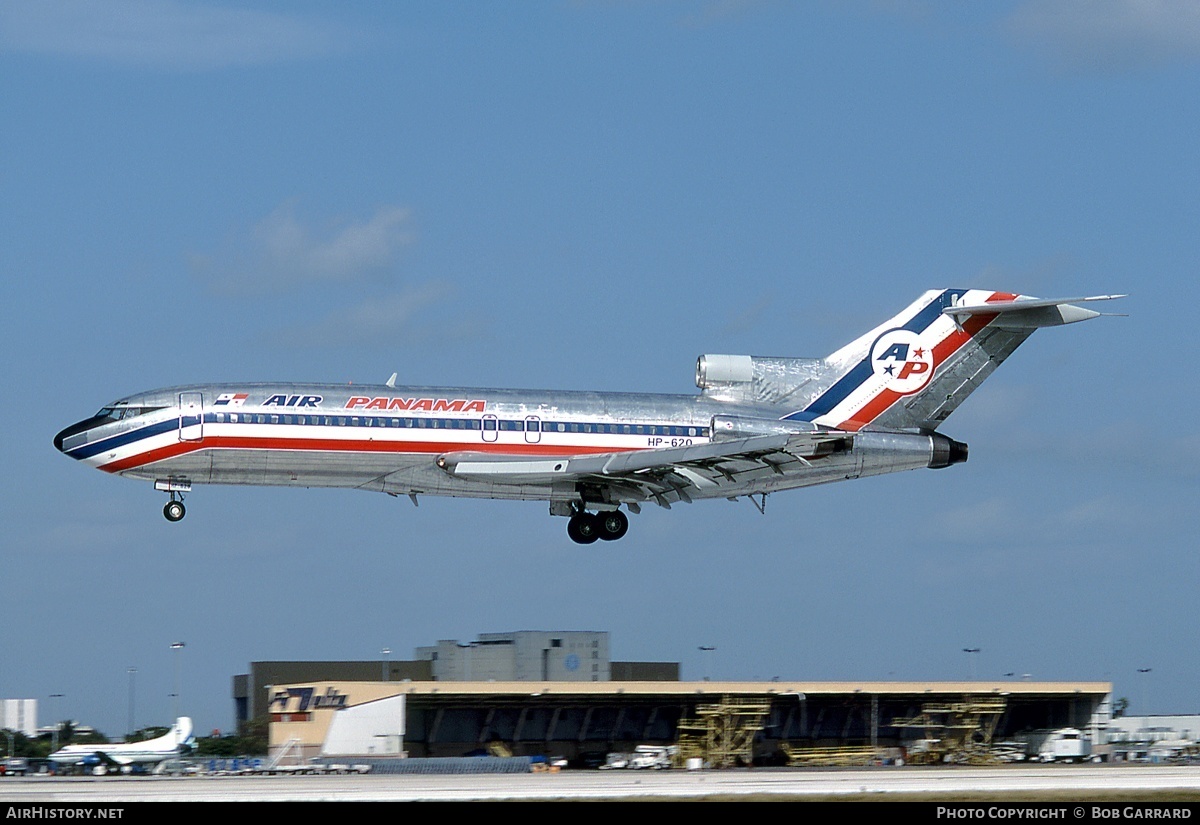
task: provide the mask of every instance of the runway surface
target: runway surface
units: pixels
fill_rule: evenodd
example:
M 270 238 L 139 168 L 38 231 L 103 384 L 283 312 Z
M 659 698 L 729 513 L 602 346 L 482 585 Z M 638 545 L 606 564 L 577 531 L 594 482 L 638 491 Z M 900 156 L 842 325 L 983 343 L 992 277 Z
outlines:
M 769 769 L 718 771 L 566 771 L 559 773 L 492 775 L 237 776 L 189 777 L 7 777 L 0 780 L 0 799 L 6 804 L 232 801 L 398 801 L 696 799 L 702 798 L 779 800 L 792 799 L 861 798 L 864 794 L 883 801 L 890 797 L 935 794 L 941 798 L 988 794 L 998 798 L 1046 794 L 1046 800 L 1088 800 L 1125 792 L 1145 799 L 1164 798 L 1200 801 L 1200 766 L 1115 765 L 1041 766 L 986 768 Z

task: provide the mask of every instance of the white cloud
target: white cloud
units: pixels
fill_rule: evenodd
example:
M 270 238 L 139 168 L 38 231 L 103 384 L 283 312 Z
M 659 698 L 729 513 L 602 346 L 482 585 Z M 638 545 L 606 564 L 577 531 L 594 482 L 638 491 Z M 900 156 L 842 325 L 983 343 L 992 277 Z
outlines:
M 1179 59 L 1195 59 L 1200 56 L 1200 4 L 1192 0 L 1025 0 L 1006 22 L 1007 29 L 1016 39 L 1031 45 L 1068 64 L 1088 66 L 1113 67 L 1159 63 Z
M 276 13 L 173 0 L 7 0 L 0 5 L 0 51 L 72 56 L 135 65 L 181 70 L 204 70 L 302 59 L 334 52 L 361 38 L 360 34 L 326 21 Z
M 295 286 L 317 283 L 343 283 L 357 280 L 372 272 L 380 271 L 392 264 L 401 249 L 412 242 L 413 236 L 409 226 L 410 210 L 394 206 L 381 206 L 370 219 L 360 223 L 341 223 L 318 230 L 305 226 L 296 216 L 293 201 L 283 204 L 252 228 L 246 237 L 235 240 L 228 249 L 214 256 L 193 255 L 191 263 L 195 271 L 221 291 L 237 293 L 286 290 Z
M 1109 494 L 1104 494 L 1046 512 L 1037 513 L 1022 509 L 1018 502 L 1007 497 L 998 497 L 959 504 L 948 508 L 926 527 L 928 537 L 933 540 L 948 542 L 956 546 L 968 545 L 987 546 L 998 544 L 1017 545 L 1035 543 L 1054 548 L 1055 552 L 1076 553 L 1080 547 L 1087 548 L 1094 546 L 1099 535 L 1111 538 L 1132 532 L 1150 516 L 1141 505 Z
M 771 309 L 775 302 L 774 296 L 764 295 L 754 304 L 739 311 L 722 326 L 719 331 L 721 335 L 732 336 L 738 335 L 752 330 L 759 325 L 764 315 Z
M 419 286 L 406 288 L 400 293 L 367 299 L 355 305 L 336 310 L 298 336 L 307 345 L 315 346 L 358 345 L 376 345 L 401 338 L 407 339 L 434 331 L 440 327 L 443 319 L 432 314 L 431 308 L 452 296 L 453 288 L 442 282 L 430 282 Z

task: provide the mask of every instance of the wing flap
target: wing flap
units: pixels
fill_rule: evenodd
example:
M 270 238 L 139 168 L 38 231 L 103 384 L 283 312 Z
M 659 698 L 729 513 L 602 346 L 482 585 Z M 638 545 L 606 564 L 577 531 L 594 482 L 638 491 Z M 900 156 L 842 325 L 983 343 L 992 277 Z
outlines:
M 531 459 L 526 456 L 468 452 L 449 453 L 437 458 L 438 466 L 454 476 L 466 478 L 484 478 L 497 481 L 528 482 L 559 480 L 621 481 L 663 489 L 716 486 L 738 474 L 757 469 L 770 468 L 773 472 L 790 463 L 807 463 L 807 458 L 829 450 L 838 442 L 848 448 L 855 434 L 838 431 L 816 431 L 788 434 L 757 436 L 678 447 L 626 451 L 565 458 Z M 674 477 L 674 483 L 667 480 L 669 475 Z

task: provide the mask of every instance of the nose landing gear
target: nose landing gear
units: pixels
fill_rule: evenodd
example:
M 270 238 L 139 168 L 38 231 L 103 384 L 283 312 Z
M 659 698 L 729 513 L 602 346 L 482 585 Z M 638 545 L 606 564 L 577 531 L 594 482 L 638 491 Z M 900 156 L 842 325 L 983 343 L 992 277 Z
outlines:
M 155 480 L 155 489 L 169 494 L 170 499 L 163 509 L 164 518 L 173 523 L 183 519 L 186 513 L 183 501 L 183 493 L 191 491 L 191 485 L 189 480 L 177 478 Z
M 172 492 L 172 499 L 163 507 L 163 513 L 166 519 L 171 522 L 177 522 L 183 519 L 186 513 L 186 510 L 181 498 L 177 500 Z
M 590 544 L 599 539 L 607 541 L 618 540 L 626 534 L 629 525 L 627 516 L 618 509 L 594 514 L 583 511 L 577 512 L 570 517 L 567 527 L 568 536 L 575 542 L 581 544 Z

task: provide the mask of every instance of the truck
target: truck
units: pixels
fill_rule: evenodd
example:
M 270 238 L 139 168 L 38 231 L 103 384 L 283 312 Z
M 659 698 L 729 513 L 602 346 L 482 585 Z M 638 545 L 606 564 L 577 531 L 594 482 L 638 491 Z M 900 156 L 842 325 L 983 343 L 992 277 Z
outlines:
M 4 761 L 0 766 L 0 774 L 7 775 L 18 775 L 25 776 L 30 770 L 30 765 L 28 759 L 19 757 L 11 757 Z
M 1080 729 L 1066 727 L 1055 729 L 1046 729 L 1020 734 L 1017 738 L 1025 743 L 1027 756 L 1030 761 L 1051 762 L 1068 762 L 1099 761 L 1099 757 L 1094 755 L 1090 736 Z

